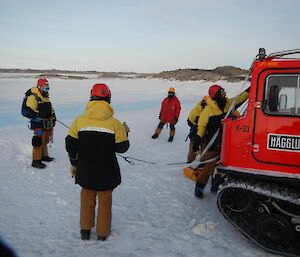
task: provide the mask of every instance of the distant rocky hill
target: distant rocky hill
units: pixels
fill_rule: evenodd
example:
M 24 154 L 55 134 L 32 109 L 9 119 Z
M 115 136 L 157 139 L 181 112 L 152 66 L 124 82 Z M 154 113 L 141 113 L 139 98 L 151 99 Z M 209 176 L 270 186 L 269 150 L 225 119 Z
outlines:
M 153 75 L 153 77 L 172 80 L 186 81 L 187 80 L 197 80 L 214 81 L 225 80 L 231 82 L 240 81 L 244 79 L 247 74 L 247 70 L 244 70 L 236 67 L 230 66 L 221 66 L 223 67 L 218 67 L 212 70 L 198 69 L 181 69 L 170 71 L 164 71 L 160 73 L 156 74 Z
M 247 70 L 245 70 L 232 66 L 222 66 L 211 70 L 203 69 L 181 69 L 170 71 L 165 71 L 158 73 L 146 73 L 124 72 L 109 72 L 87 71 L 80 71 L 58 70 L 54 69 L 50 70 L 26 69 L 0 69 L 0 73 L 18 73 L 35 74 L 35 76 L 44 76 L 49 78 L 72 79 L 88 79 L 92 75 L 98 78 L 123 78 L 127 79 L 132 78 L 159 78 L 169 80 L 187 81 L 189 80 L 212 81 L 226 80 L 224 81 L 234 82 L 243 80 L 247 74 Z
M 39 73 L 56 74 L 61 74 L 59 73 L 66 74 L 92 74 L 99 73 L 96 71 L 78 71 L 62 70 L 52 69 L 48 70 L 36 69 L 8 69 L 0 68 L 0 73 L 36 73 L 34 74 Z

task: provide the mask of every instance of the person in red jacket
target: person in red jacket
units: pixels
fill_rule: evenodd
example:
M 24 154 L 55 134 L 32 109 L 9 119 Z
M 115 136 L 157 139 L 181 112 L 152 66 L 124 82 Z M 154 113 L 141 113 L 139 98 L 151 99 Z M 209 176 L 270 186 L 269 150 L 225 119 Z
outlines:
M 175 135 L 175 125 L 178 121 L 180 113 L 181 107 L 180 102 L 176 96 L 175 95 L 175 90 L 172 86 L 168 91 L 168 97 L 166 97 L 163 101 L 161 105 L 161 109 L 159 115 L 159 117 L 160 121 L 152 137 L 154 139 L 158 138 L 158 137 L 162 130 L 164 125 L 167 123 L 171 124 L 170 125 L 170 135 L 168 141 L 168 142 L 172 142 Z

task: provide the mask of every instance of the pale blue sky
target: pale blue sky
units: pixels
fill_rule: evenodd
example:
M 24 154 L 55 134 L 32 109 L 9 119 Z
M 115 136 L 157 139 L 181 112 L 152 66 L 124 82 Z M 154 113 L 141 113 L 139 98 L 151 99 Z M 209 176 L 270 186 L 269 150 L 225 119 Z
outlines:
M 25 68 L 116 71 L 157 72 L 182 68 L 205 68 L 209 69 L 224 65 L 232 65 L 243 68 L 248 68 L 259 47 L 265 47 L 268 53 L 276 51 L 300 48 L 300 0 L 294 0 L 193 0 L 123 0 L 0 0 L 0 68 Z

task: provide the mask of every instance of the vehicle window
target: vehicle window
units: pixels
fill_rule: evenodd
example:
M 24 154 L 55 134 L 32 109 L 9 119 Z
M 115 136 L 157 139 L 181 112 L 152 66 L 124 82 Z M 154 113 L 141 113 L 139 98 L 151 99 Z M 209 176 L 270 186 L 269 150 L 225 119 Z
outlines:
M 265 107 L 265 112 L 269 114 L 280 115 L 292 115 L 296 116 L 300 115 L 300 85 L 299 87 L 300 79 L 300 75 L 271 75 L 266 78 Z

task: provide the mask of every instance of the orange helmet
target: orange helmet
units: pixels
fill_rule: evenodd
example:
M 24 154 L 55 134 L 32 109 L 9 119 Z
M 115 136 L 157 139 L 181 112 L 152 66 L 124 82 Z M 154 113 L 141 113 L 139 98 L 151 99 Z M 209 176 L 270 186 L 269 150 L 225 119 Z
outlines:
M 170 87 L 168 92 L 170 92 L 175 93 L 175 89 L 172 87 Z
M 48 92 L 49 90 L 49 84 L 47 79 L 38 79 L 37 83 L 37 87 L 42 91 Z
M 90 94 L 91 100 L 105 100 L 110 103 L 111 93 L 111 92 L 107 85 L 102 83 L 96 83 L 91 90 L 91 96 Z

